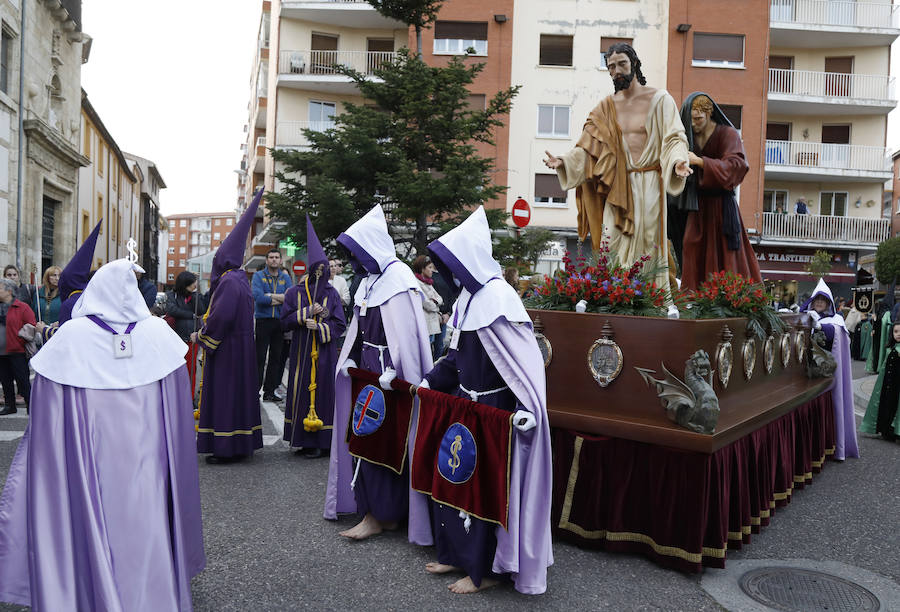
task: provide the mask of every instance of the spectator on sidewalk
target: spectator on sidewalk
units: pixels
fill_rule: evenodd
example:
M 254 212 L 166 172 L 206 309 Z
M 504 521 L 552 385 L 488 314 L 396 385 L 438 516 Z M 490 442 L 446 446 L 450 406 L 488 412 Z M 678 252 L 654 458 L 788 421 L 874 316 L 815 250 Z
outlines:
M 34 303 L 33 307 L 37 320 L 49 325 L 58 321 L 61 304 L 59 288 L 59 282 L 62 270 L 57 266 L 50 266 L 45 271 L 42 277 L 42 284 L 38 291 L 37 298 Z
M 266 256 L 266 266 L 254 273 L 252 280 L 252 291 L 255 304 L 255 329 L 256 359 L 259 382 L 263 392 L 263 400 L 276 402 L 280 400 L 275 394 L 275 390 L 281 383 L 283 372 L 282 350 L 284 345 L 284 335 L 281 327 L 280 316 L 285 293 L 292 285 L 290 277 L 282 267 L 282 255 L 278 249 L 270 249 Z
M 15 403 L 16 388 L 25 401 L 26 412 L 30 404 L 30 392 L 29 369 L 25 349 L 25 340 L 19 336 L 19 332 L 25 324 L 36 325 L 34 314 L 28 305 L 15 297 L 18 287 L 17 283 L 9 278 L 0 279 L 0 344 L 0 384 L 3 390 L 5 405 L 0 416 L 18 412 Z
M 443 321 L 441 310 L 443 299 L 434 287 L 433 275 L 436 269 L 429 256 L 419 256 L 413 261 L 412 270 L 419 283 L 419 287 L 424 295 L 423 306 L 429 339 L 434 359 L 439 358 L 443 347 L 436 342 L 440 339 L 441 326 Z
M 36 298 L 36 290 L 34 286 L 26 283 L 22 280 L 21 275 L 18 269 L 15 265 L 9 264 L 4 269 L 4 278 L 14 281 L 16 284 L 16 289 L 15 294 L 16 298 L 32 308 Z

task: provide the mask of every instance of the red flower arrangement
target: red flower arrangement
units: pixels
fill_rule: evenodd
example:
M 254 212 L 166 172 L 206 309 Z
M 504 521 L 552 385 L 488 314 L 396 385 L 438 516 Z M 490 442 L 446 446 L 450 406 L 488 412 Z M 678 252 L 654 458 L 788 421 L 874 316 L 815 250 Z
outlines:
M 627 268 L 619 264 L 605 241 L 599 250 L 596 263 L 590 265 L 586 258 L 580 255 L 573 261 L 568 251 L 563 258 L 564 268 L 551 277 L 545 276 L 543 285 L 536 288 L 534 296 L 527 300 L 527 305 L 532 308 L 555 310 L 575 310 L 575 305 L 583 299 L 586 303 L 586 311 L 651 316 L 664 316 L 667 293 L 654 282 L 657 269 L 646 270 L 645 266 L 652 257 L 647 254 Z
M 695 291 L 684 293 L 677 302 L 686 304 L 681 313 L 697 319 L 738 317 L 750 319 L 748 326 L 755 335 L 761 339 L 766 339 L 766 327 L 775 332 L 784 331 L 784 324 L 770 305 L 773 297 L 765 292 L 762 286 L 745 277 L 730 271 L 721 271 L 709 275 L 708 279 Z

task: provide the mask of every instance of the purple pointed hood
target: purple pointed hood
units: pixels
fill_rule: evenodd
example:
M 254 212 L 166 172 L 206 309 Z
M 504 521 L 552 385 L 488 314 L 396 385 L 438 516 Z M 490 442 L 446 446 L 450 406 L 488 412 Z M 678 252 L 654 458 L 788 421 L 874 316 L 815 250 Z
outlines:
M 84 290 L 88 283 L 95 249 L 102 223 L 101 219 L 60 274 L 59 285 L 59 293 L 63 301 L 69 298 L 73 293 Z
M 314 293 L 313 300 L 319 302 L 323 296 L 327 288 L 330 277 L 330 271 L 328 258 L 316 234 L 309 216 L 306 216 L 307 226 L 307 257 L 309 280 L 310 284 L 315 288 Z M 322 275 L 316 285 L 315 278 L 315 269 L 321 265 L 323 266 Z
M 264 191 L 261 187 L 251 203 L 232 230 L 220 245 L 213 259 L 210 281 L 210 293 L 214 291 L 220 279 L 228 270 L 242 268 L 247 239 Z

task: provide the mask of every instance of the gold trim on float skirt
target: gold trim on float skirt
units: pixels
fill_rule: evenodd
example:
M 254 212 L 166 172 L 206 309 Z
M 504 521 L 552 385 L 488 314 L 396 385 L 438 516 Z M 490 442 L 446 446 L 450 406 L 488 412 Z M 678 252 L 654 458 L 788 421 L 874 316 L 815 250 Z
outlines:
M 217 437 L 230 437 L 236 435 L 252 435 L 256 431 L 262 429 L 262 425 L 258 425 L 249 430 L 236 430 L 228 432 L 220 432 L 210 428 L 200 428 L 197 433 L 210 433 Z
M 391 466 L 380 462 L 374 461 L 368 458 L 353 453 L 348 451 L 350 455 L 357 458 L 357 459 L 365 461 L 371 464 L 380 466 L 385 468 L 398 475 L 402 475 L 403 466 L 405 463 L 408 452 L 408 448 L 404 453 L 401 464 L 401 470 L 398 472 Z
M 494 519 L 485 518 L 473 513 L 470 511 L 442 500 L 436 499 L 431 493 L 413 488 L 413 490 L 420 493 L 428 496 L 435 502 L 452 508 L 461 512 L 463 512 L 481 521 L 495 524 L 501 527 L 506 531 L 506 529 L 501 522 Z
M 573 501 L 574 491 L 579 472 L 579 462 L 584 439 L 576 435 L 574 446 L 574 452 L 559 524 L 559 528 L 564 529 L 586 539 L 603 540 L 614 542 L 633 542 L 649 545 L 656 554 L 675 557 L 694 563 L 702 563 L 703 557 L 725 559 L 727 548 L 702 547 L 702 553 L 693 553 L 677 547 L 659 545 L 652 537 L 640 533 L 626 532 L 612 532 L 604 529 L 596 530 L 587 530 L 576 524 L 569 521 Z M 812 473 L 808 472 L 800 476 L 794 476 L 794 481 L 786 491 L 773 493 L 773 499 L 768 502 L 768 509 L 760 511 L 759 516 L 750 516 L 750 525 L 742 525 L 740 531 L 728 531 L 725 544 L 730 540 L 743 540 L 743 536 L 752 534 L 752 526 L 761 526 L 761 519 L 770 518 L 772 509 L 776 508 L 776 501 L 781 501 L 791 497 L 795 484 L 812 481 Z M 813 467 L 821 466 L 827 456 L 834 453 L 834 447 L 826 450 L 821 460 L 812 462 Z

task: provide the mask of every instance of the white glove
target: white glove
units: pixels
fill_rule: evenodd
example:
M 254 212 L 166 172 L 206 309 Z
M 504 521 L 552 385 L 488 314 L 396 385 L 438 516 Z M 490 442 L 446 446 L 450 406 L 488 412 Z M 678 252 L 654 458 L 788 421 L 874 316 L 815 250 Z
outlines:
M 587 304 L 586 300 L 581 299 L 575 306 L 575 311 L 579 313 L 584 313 L 586 310 Z
M 813 323 L 814 329 L 821 329 L 821 325 L 820 320 L 821 317 L 818 312 L 812 310 L 808 312 L 808 313 Z
M 391 383 L 397 376 L 396 371 L 392 368 L 387 368 L 379 377 L 379 383 L 382 389 L 387 390 L 392 390 Z
M 344 376 L 349 376 L 348 372 L 349 368 L 356 368 L 358 367 L 355 361 L 351 359 L 346 359 L 342 365 L 340 369 L 340 373 Z
M 520 431 L 525 433 L 536 426 L 536 420 L 533 414 L 524 410 L 517 410 L 513 416 L 513 425 Z
M 423 378 L 421 382 L 419 383 L 418 387 L 421 388 L 430 389 L 430 384 L 428 380 Z

